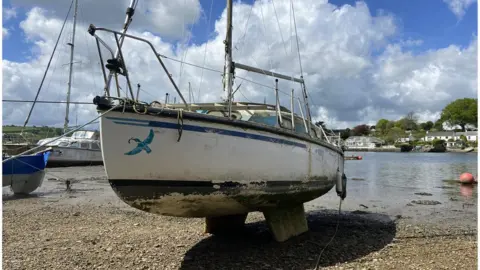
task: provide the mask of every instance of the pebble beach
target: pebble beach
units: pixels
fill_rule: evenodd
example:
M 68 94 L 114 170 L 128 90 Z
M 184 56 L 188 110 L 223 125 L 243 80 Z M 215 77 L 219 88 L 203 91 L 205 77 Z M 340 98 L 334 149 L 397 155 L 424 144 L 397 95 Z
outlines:
M 47 169 L 44 185 L 29 196 L 15 196 L 7 188 L 3 188 L 3 269 L 285 269 L 314 269 L 320 252 L 325 248 L 319 260 L 320 269 L 477 269 L 477 197 L 466 199 L 459 194 L 437 203 L 429 203 L 428 194 L 411 195 L 418 200 L 409 199 L 401 204 L 402 212 L 396 212 L 378 202 L 348 198 L 356 196 L 354 190 L 347 195 L 339 215 L 338 202 L 334 190 L 322 197 L 306 204 L 310 231 L 283 243 L 277 243 L 272 238 L 261 213 L 250 213 L 244 230 L 227 237 L 214 236 L 204 233 L 204 220 L 154 215 L 137 210 L 127 205 L 117 198 L 107 181 L 102 166 Z M 65 179 L 72 180 L 71 192 L 66 190 Z M 333 241 L 325 247 L 335 234 Z

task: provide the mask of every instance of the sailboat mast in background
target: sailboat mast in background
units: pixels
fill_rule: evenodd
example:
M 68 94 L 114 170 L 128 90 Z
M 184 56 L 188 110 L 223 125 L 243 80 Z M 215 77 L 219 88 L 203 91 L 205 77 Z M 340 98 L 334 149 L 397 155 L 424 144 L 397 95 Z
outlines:
M 71 43 L 67 43 L 69 44 L 71 49 L 70 52 L 69 75 L 66 104 L 66 110 L 64 126 L 64 133 L 68 132 L 69 114 L 69 105 L 70 101 L 71 85 L 72 79 L 73 63 L 75 35 L 76 23 L 78 4 L 78 0 L 75 0 L 74 14 L 73 17 L 73 26 L 72 39 Z

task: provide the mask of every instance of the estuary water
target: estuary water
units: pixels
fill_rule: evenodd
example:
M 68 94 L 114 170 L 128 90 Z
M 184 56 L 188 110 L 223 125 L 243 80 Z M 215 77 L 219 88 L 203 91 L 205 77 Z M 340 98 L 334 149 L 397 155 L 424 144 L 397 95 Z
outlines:
M 459 184 L 457 180 L 462 172 L 469 172 L 478 177 L 477 167 L 478 159 L 477 153 L 413 153 L 359 152 L 346 152 L 346 156 L 362 156 L 363 160 L 353 160 L 345 161 L 345 173 L 348 179 L 347 186 L 347 196 L 342 205 L 342 210 L 361 212 L 378 212 L 387 214 L 391 217 L 400 216 L 422 221 L 442 222 L 446 220 L 453 222 L 464 220 L 469 222 L 476 221 L 477 205 L 477 185 L 467 186 Z M 338 208 L 339 200 L 334 189 L 325 195 L 310 202 L 306 206 L 306 210 L 331 209 Z

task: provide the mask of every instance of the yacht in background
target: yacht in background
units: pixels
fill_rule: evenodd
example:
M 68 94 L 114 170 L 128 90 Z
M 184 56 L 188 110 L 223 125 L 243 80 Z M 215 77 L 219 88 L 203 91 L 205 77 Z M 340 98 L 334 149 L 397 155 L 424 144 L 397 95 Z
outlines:
M 57 137 L 43 139 L 38 142 L 37 145 L 43 145 L 52 148 L 52 150 L 47 167 L 75 166 L 103 165 L 103 162 L 101 148 L 98 131 L 75 131 L 71 137 L 66 137 L 56 140 Z M 49 143 L 50 141 L 54 142 Z

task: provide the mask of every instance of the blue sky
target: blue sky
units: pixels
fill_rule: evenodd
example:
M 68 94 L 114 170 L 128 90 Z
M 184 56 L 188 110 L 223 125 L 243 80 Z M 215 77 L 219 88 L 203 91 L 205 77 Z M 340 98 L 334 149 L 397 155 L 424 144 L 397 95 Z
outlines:
M 423 121 L 435 121 L 445 105 L 458 98 L 477 97 L 477 1 L 470 0 L 367 0 L 362 3 L 352 0 L 329 0 L 331 6 L 311 5 L 312 0 L 294 0 L 296 17 L 304 19 L 298 25 L 304 71 L 308 76 L 312 105 L 313 114 L 332 126 L 340 128 L 377 120 L 381 118 L 398 119 L 414 110 Z M 58 34 L 60 22 L 64 19 L 71 0 L 7 0 L 3 3 L 4 27 L 8 32 L 3 41 L 3 74 L 3 95 L 13 99 L 33 98 Z M 141 0 L 130 32 L 140 33 L 145 30 L 154 34 L 163 33 L 157 41 L 163 54 L 179 59 L 188 53 L 187 62 L 206 66 L 220 69 L 223 65 L 223 28 L 219 37 L 213 35 L 215 23 L 225 24 L 220 17 L 225 8 L 225 0 Z M 246 50 L 235 54 L 236 61 L 264 68 L 295 69 L 296 61 L 292 62 L 282 46 L 268 46 L 278 43 L 279 35 L 271 0 L 257 0 L 252 18 L 249 22 L 248 42 L 241 44 Z M 88 42 L 94 47 L 93 40 L 86 38 L 86 25 L 93 23 L 98 26 L 119 29 L 122 25 L 128 0 L 79 0 L 79 28 L 77 28 L 76 57 L 87 60 L 75 68 L 75 76 L 96 77 L 91 74 L 99 74 L 97 58 L 90 56 Z M 179 83 L 191 82 L 202 102 L 212 102 L 220 98 L 222 86 L 217 73 L 203 73 L 198 69 L 190 69 L 182 74 L 176 62 L 168 62 Z M 51 86 L 43 89 L 41 100 L 64 100 L 66 76 L 64 68 L 48 74 Z M 137 74 L 144 88 L 163 98 L 170 83 L 159 77 L 156 69 L 149 69 Z M 100 88 L 94 81 L 74 79 L 76 102 Z M 192 27 L 192 38 L 187 49 L 175 50 L 185 31 L 182 24 L 200 14 L 200 18 Z M 10 123 L 22 122 L 27 110 L 5 103 L 4 114 Z M 243 84 L 243 93 L 256 102 L 262 102 L 266 94 L 265 89 L 252 84 Z M 234 32 L 243 34 L 244 29 L 235 24 L 235 19 L 246 21 L 250 8 L 245 6 L 234 13 Z M 63 116 L 53 114 L 47 119 L 40 117 L 35 122 L 62 125 Z M 284 11 L 277 14 L 284 31 L 289 27 L 289 13 Z M 89 119 L 95 115 L 95 109 L 84 105 L 81 118 Z M 274 0 L 275 6 L 285 9 L 290 0 Z M 13 7 L 17 16 L 6 21 L 6 10 Z M 26 33 L 42 41 L 42 47 L 26 39 Z M 61 46 L 66 51 L 65 40 L 72 30 L 68 24 Z M 138 54 L 144 64 L 153 61 L 150 57 Z M 26 12 L 37 6 L 48 11 L 33 10 L 27 20 Z M 272 23 L 264 25 L 260 13 L 271 19 Z M 274 55 L 279 57 L 274 68 L 269 61 Z M 267 83 L 263 78 L 249 77 L 252 81 Z M 25 34 L 19 26 L 23 20 L 26 26 Z M 210 24 L 207 23 L 212 1 L 213 2 Z M 145 10 L 152 10 L 150 16 L 141 16 Z M 147 39 L 152 39 L 151 33 L 143 33 Z M 251 4 L 255 0 L 243 0 L 242 3 Z M 332 5 L 339 8 L 341 12 L 331 10 Z M 140 47 L 131 46 L 131 50 L 140 50 Z M 62 65 L 67 59 L 53 65 Z M 29 65 L 17 65 L 24 61 Z M 387 45 L 400 44 L 394 48 Z M 204 58 L 208 49 L 209 57 Z
M 366 0 L 368 6 L 372 15 L 382 12 L 393 14 L 397 20 L 397 24 L 400 28 L 394 40 L 422 40 L 423 42 L 420 46 L 416 47 L 414 52 L 419 52 L 447 47 L 452 44 L 458 45 L 464 47 L 468 45 L 477 33 L 477 12 L 476 3 L 468 8 L 462 19 L 459 21 L 449 8 L 447 4 L 440 0 L 402 1 Z M 19 62 L 23 62 L 27 61 L 30 54 L 30 48 L 31 44 L 27 41 L 19 27 L 19 23 L 25 19 L 26 8 L 18 8 L 16 17 L 3 23 L 5 28 L 11 29 L 9 38 L 3 41 L 3 59 Z M 213 1 L 211 24 L 206 27 L 212 1 L 210 0 L 200 0 L 204 12 L 203 16 L 198 23 L 193 26 L 193 38 L 190 42 L 198 44 L 206 41 L 214 26 L 215 21 L 221 14 L 225 7 L 224 1 Z M 347 4 L 351 5 L 355 5 L 355 0 L 330 0 L 329 2 L 335 5 L 339 6 Z M 12 7 L 11 2 L 8 0 L 3 1 L 3 7 Z M 244 0 L 243 3 L 252 3 L 253 0 Z M 63 5 L 68 8 L 68 1 L 64 1 Z

